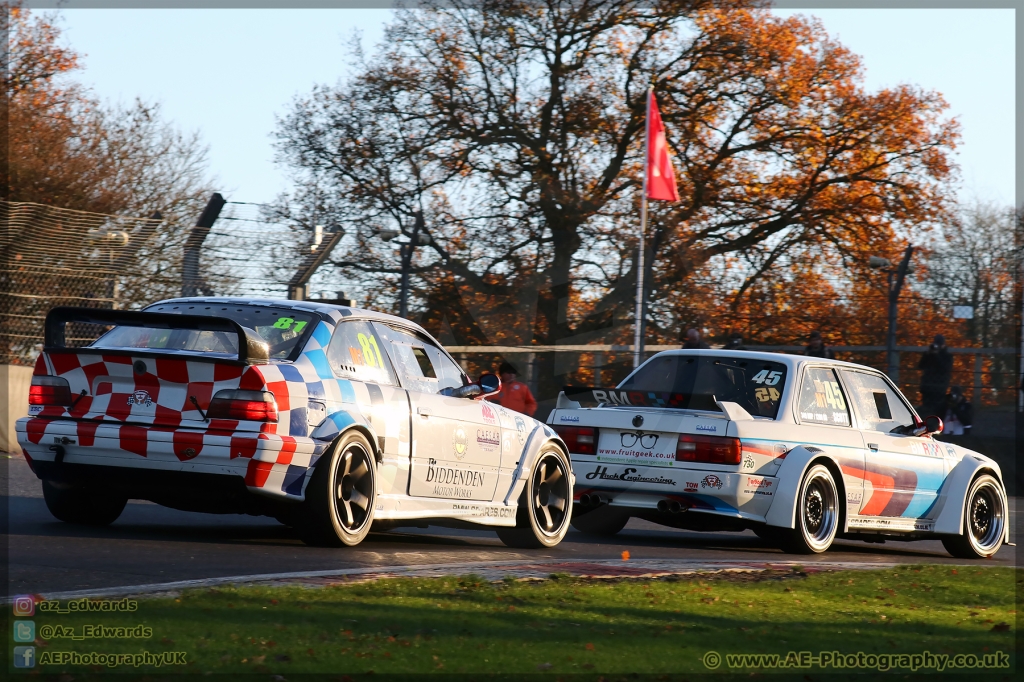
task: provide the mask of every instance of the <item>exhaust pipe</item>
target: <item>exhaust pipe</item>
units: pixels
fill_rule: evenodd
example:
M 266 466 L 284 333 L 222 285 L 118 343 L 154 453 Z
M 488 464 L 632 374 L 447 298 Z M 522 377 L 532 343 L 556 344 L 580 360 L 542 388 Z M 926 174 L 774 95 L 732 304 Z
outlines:
M 660 500 L 657 504 L 657 510 L 664 513 L 670 511 L 670 506 L 668 500 Z
M 591 498 L 589 494 L 582 494 L 579 499 L 579 504 L 582 506 L 590 506 L 591 502 Z
M 669 511 L 674 514 L 677 514 L 683 511 L 681 504 L 677 501 L 673 500 L 668 505 Z

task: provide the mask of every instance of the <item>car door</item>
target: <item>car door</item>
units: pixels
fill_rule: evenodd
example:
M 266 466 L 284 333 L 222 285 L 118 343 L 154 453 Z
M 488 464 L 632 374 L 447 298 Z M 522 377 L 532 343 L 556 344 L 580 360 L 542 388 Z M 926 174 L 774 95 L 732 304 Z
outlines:
M 800 424 L 799 441 L 809 446 L 819 448 L 835 459 L 840 467 L 846 492 L 848 516 L 856 513 L 861 504 L 863 493 L 863 474 L 865 458 L 862 439 L 853 426 L 847 396 L 834 368 L 826 366 L 810 366 L 803 370 L 795 417 Z
M 495 409 L 483 401 L 442 395 L 441 391 L 467 385 L 469 381 L 457 364 L 429 339 L 407 328 L 377 323 L 376 327 L 390 348 L 401 382 L 408 392 L 412 411 L 412 446 L 410 456 L 410 475 L 408 495 L 418 497 L 489 501 L 494 498 L 501 461 L 502 443 L 500 426 Z
M 851 396 L 867 455 L 867 473 L 865 481 L 865 498 L 860 511 L 861 516 L 882 519 L 915 519 L 926 518 L 935 501 L 947 471 L 945 452 L 929 437 L 919 437 L 899 433 L 899 429 L 913 427 L 916 420 L 910 407 L 883 375 L 867 370 L 855 370 L 843 368 L 842 374 Z
M 409 441 L 409 403 L 404 390 L 399 385 L 395 371 L 371 323 L 366 320 L 345 320 L 338 325 L 326 352 L 328 362 L 337 378 L 352 382 L 356 400 L 377 434 L 379 447 L 386 461 L 408 457 Z

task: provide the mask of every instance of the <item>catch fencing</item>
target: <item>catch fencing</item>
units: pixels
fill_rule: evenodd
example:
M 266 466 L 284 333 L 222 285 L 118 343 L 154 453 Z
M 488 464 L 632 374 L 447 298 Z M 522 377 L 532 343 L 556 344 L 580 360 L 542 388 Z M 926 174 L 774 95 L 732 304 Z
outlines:
M 182 254 L 191 226 L 170 224 L 159 217 L 129 217 L 98 214 L 30 203 L 0 201 L 0 365 L 32 365 L 42 345 L 45 312 L 59 304 L 105 308 L 137 308 L 152 301 L 180 295 L 182 286 Z M 202 247 L 202 292 L 211 295 L 241 295 L 285 298 L 294 279 L 319 243 L 311 232 L 268 220 L 258 204 L 231 201 L 209 233 Z M 503 346 L 499 345 L 449 346 L 469 372 L 494 371 L 502 360 L 512 361 L 535 390 L 540 384 L 538 372 L 540 354 L 555 354 L 545 365 L 559 381 L 612 387 L 632 369 L 632 346 L 624 345 Z M 962 385 L 977 406 L 1017 406 L 1018 400 L 1017 349 L 1005 348 L 953 348 L 954 370 L 952 385 Z M 900 347 L 900 386 L 913 401 L 918 396 L 919 372 L 916 364 L 926 347 Z M 883 346 L 832 347 L 838 358 L 881 368 L 887 365 Z M 747 346 L 751 350 L 802 353 L 803 346 Z M 314 282 L 321 291 L 333 281 L 322 276 L 330 268 L 322 268 Z M 645 356 L 677 346 L 647 346 Z M 361 300 L 372 300 L 373 292 L 356 290 Z

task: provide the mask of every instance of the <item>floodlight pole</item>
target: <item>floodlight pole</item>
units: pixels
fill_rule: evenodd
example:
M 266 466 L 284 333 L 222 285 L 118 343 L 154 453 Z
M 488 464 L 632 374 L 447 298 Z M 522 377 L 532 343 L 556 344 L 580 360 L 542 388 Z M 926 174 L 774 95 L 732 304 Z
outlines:
M 399 315 L 405 319 L 408 315 L 408 298 L 410 273 L 413 253 L 418 243 L 419 235 L 425 229 L 423 211 L 416 211 L 414 215 L 414 224 L 409 243 L 401 245 L 401 270 L 400 303 Z
M 887 374 L 894 383 L 899 383 L 899 356 L 896 346 L 898 299 L 907 274 L 914 249 L 913 245 L 908 245 L 899 266 L 895 271 L 891 269 L 886 270 L 887 276 L 889 296 L 887 346 Z

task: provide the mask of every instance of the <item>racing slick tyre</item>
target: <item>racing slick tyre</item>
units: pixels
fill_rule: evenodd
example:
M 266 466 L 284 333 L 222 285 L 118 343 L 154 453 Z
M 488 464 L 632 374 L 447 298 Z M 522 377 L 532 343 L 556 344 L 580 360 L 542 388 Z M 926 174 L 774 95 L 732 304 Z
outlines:
M 810 467 L 806 473 L 801 484 L 797 502 L 796 517 L 796 529 L 779 529 L 780 548 L 789 553 L 805 554 L 822 553 L 830 547 L 838 531 L 840 516 L 837 487 L 831 471 L 821 463 Z
M 571 520 L 572 527 L 584 534 L 602 537 L 610 537 L 620 532 L 629 521 L 629 516 L 604 505 L 579 515 L 574 513 Z
M 288 519 L 301 539 L 308 545 L 338 547 L 358 545 L 369 532 L 373 520 L 376 492 L 376 467 L 372 448 L 364 436 L 356 431 L 350 431 L 341 438 L 326 456 L 318 463 L 307 487 L 305 501 Z
M 966 559 L 979 559 L 992 557 L 999 549 L 1004 539 L 1006 511 L 1004 505 L 1001 486 L 993 476 L 985 474 L 976 478 L 969 489 L 966 499 L 963 524 L 965 532 L 958 536 L 946 536 L 941 539 L 946 550 L 954 557 Z
M 44 499 L 48 509 L 54 517 L 63 522 L 77 524 L 95 526 L 105 526 L 110 524 L 120 516 L 126 506 L 127 498 L 115 495 L 103 490 L 66 486 L 43 480 L 42 484 Z
M 553 547 L 561 541 L 567 532 L 572 514 L 572 493 L 569 476 L 570 466 L 566 455 L 555 446 L 542 451 L 525 486 L 519 501 L 515 527 L 502 527 L 496 529 L 498 537 L 506 546 L 516 548 L 538 548 Z

